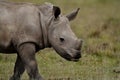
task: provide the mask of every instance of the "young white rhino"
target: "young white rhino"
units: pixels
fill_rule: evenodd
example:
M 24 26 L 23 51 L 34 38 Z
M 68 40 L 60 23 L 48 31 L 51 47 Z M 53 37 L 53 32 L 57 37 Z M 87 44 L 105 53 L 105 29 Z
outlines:
M 39 5 L 28 3 L 16 3 L 0 1 L 0 53 L 6 53 L 10 54 L 13 53 L 17 53 L 17 58 L 14 69 L 14 73 L 10 80 L 20 80 L 21 75 L 22 75 L 26 68 L 28 74 L 30 78 L 30 80 L 43 80 L 38 71 L 37 63 L 35 57 L 35 53 L 40 50 L 44 48 L 51 47 L 53 47 L 58 54 L 64 58 L 70 61 L 78 61 L 81 56 L 81 49 L 82 41 L 75 36 L 70 27 L 69 22 L 75 18 L 79 10 L 80 9 L 78 9 L 67 15 L 66 16 L 62 15 L 61 16 L 61 12 L 60 8 L 49 3 L 41 5 Z

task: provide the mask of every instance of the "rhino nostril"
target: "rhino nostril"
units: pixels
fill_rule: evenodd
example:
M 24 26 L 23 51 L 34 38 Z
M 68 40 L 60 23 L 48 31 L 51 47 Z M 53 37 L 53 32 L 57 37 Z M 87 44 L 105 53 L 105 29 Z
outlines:
M 80 42 L 81 42 L 82 45 L 83 42 L 82 38 Z
M 78 52 L 74 58 L 77 59 L 81 58 L 81 54 L 79 53 Z

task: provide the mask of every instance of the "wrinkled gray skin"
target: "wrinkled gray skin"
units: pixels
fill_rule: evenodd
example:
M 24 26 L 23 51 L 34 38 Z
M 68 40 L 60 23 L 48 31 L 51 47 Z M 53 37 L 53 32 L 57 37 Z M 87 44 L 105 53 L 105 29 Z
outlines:
M 35 57 L 35 53 L 40 50 L 44 48 L 51 47 L 53 47 L 58 54 L 64 58 L 70 61 L 78 61 L 81 56 L 81 49 L 82 41 L 76 37 L 74 33 L 72 31 L 69 24 L 69 21 L 73 20 L 76 16 L 79 10 L 79 9 L 76 10 L 69 14 L 65 16 L 60 14 L 61 12 L 59 7 L 53 6 L 53 5 L 49 3 L 41 5 L 39 5 L 28 3 L 16 3 L 0 1 L 0 53 L 6 53 L 10 54 L 13 53 L 17 53 L 17 58 L 14 69 L 14 73 L 10 80 L 20 80 L 21 75 L 22 75 L 26 68 L 28 74 L 30 78 L 30 80 L 43 80 L 38 71 L 38 69 Z

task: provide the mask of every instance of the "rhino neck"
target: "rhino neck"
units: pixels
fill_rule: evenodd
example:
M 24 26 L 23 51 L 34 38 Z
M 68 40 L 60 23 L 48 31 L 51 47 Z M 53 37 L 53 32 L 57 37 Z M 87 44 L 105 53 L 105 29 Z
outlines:
M 44 48 L 51 47 L 50 42 L 49 44 L 48 31 L 48 24 L 46 24 L 46 22 L 44 18 L 44 14 L 43 16 L 40 12 L 40 18 L 41 18 L 40 22 L 41 34 L 42 38 L 42 42 L 43 46 L 42 47 Z
M 40 20 L 40 24 L 42 36 L 43 47 L 46 48 L 47 47 L 51 47 L 51 45 L 49 41 L 48 35 L 48 31 L 49 27 L 51 24 L 52 19 L 53 17 L 52 16 L 53 12 L 52 14 L 53 10 L 53 5 L 50 3 L 46 3 L 43 5 L 37 6 L 39 10 Z

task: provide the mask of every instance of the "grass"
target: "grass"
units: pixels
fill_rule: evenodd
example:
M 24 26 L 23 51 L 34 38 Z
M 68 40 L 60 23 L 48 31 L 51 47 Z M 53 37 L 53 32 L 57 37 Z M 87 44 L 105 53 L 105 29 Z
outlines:
M 22 2 L 30 2 L 35 3 L 42 4 L 45 2 L 50 2 L 61 7 L 62 11 L 64 14 L 68 13 L 72 10 L 79 7 L 81 8 L 80 12 L 77 17 L 77 19 L 72 22 L 71 23 L 71 27 L 72 29 L 78 37 L 83 39 L 84 41 L 82 57 L 79 62 L 70 62 L 65 60 L 59 56 L 57 54 L 53 49 L 46 49 L 39 52 L 36 56 L 37 59 L 40 72 L 45 79 L 46 80 L 119 80 L 120 78 L 120 28 L 120 4 L 119 6 L 120 1 L 118 0 L 75 0 L 71 1 L 63 0 L 11 0 L 9 1 Z M 15 64 L 16 55 L 14 54 L 12 55 L 0 54 L 0 80 L 6 80 L 10 77 L 13 72 L 14 62 Z M 26 73 L 22 76 L 22 80 L 28 80 L 28 77 Z

